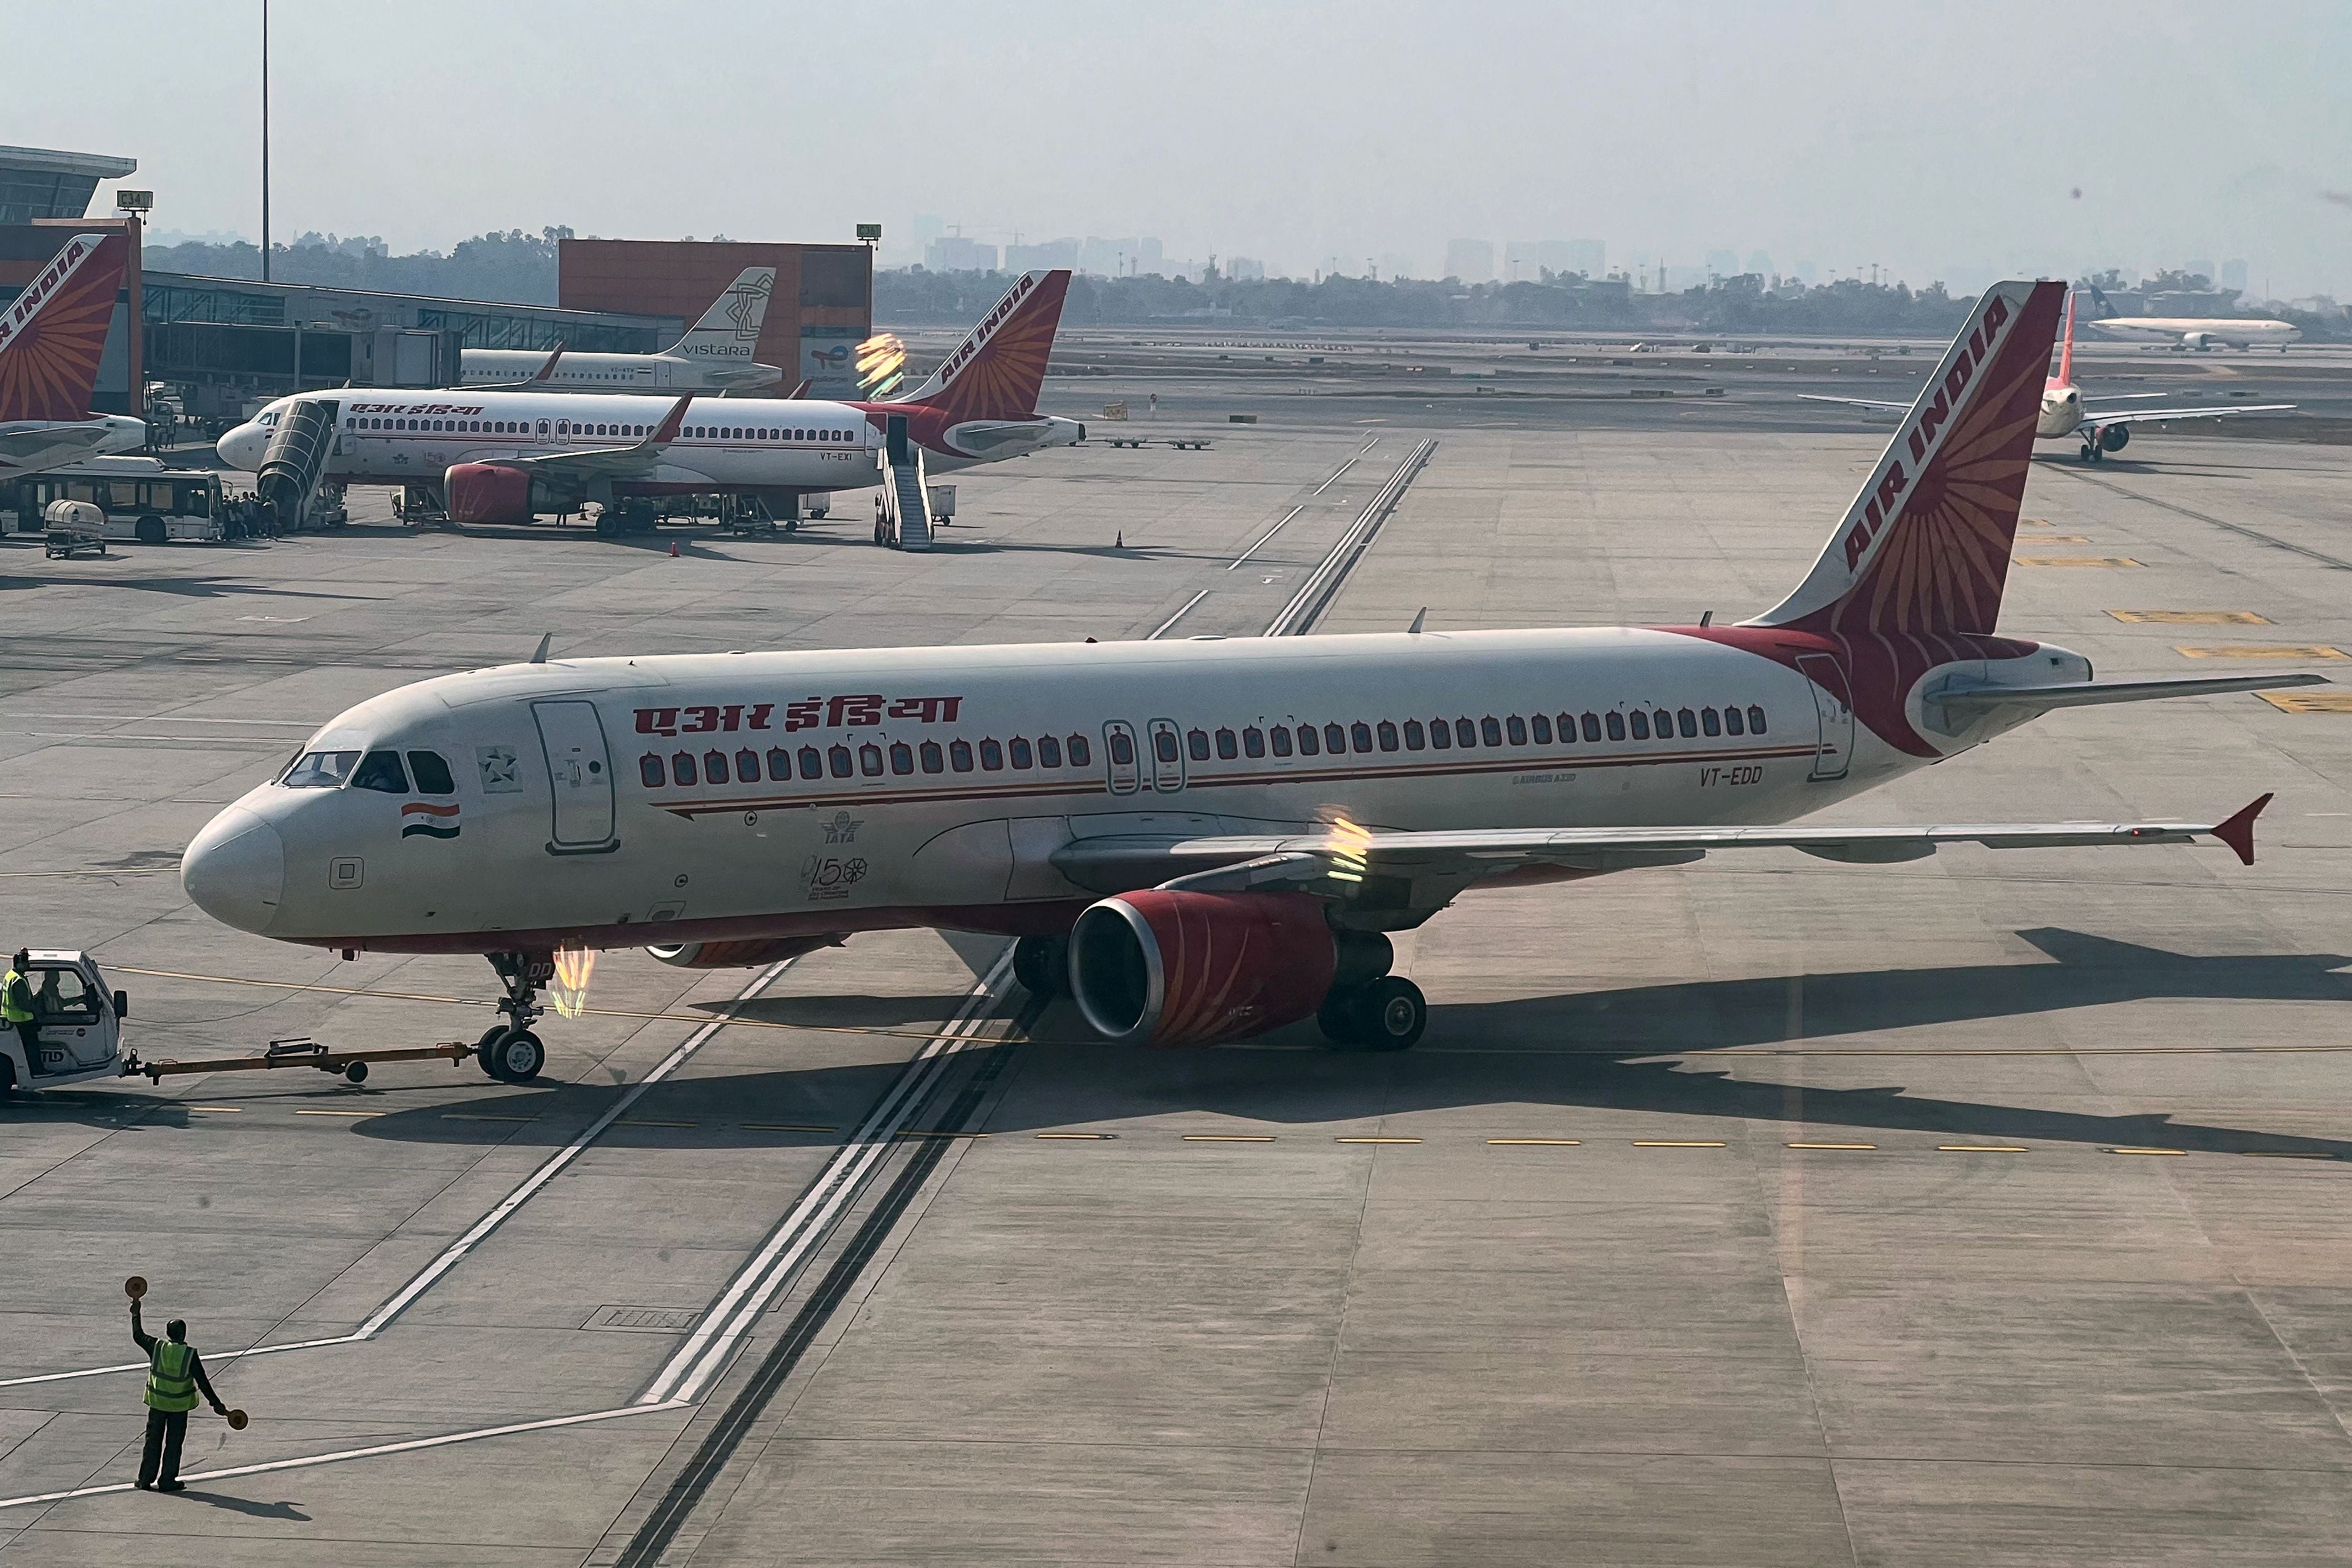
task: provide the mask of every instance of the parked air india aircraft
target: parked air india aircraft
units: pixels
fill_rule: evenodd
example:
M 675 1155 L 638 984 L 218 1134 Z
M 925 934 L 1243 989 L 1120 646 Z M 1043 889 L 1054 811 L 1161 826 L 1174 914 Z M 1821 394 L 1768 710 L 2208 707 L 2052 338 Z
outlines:
M 1913 860 L 1953 842 L 2014 849 L 2221 841 L 2250 862 L 2259 799 L 2223 821 L 1780 826 L 1951 756 L 2057 708 L 2310 683 L 2315 675 L 2098 683 L 2082 655 L 1995 631 L 2063 286 L 2009 281 L 1988 292 L 1804 580 L 1780 605 L 1743 625 L 593 658 L 509 666 L 418 682 L 351 709 L 312 736 L 290 766 L 217 816 L 185 851 L 184 889 L 212 916 L 244 930 L 324 949 L 486 953 L 507 983 L 507 1022 L 482 1041 L 485 1068 L 510 1079 L 538 1070 L 537 996 L 558 950 L 640 945 L 687 967 L 758 964 L 877 928 L 936 927 L 1016 935 L 1015 972 L 1033 989 L 1072 992 L 1086 1019 L 1113 1040 L 1178 1046 L 1241 1037 L 1313 1016 L 1338 1039 L 1381 1048 L 1412 1045 L 1426 1020 L 1422 993 L 1391 970 L 1389 931 L 1417 927 L 1467 890 L 1690 862 L 1710 852 L 1785 847 L 1846 863 Z
M 120 234 L 73 236 L 0 314 L 0 482 L 102 455 L 135 450 L 146 442 L 145 425 L 136 417 L 89 413 L 112 317 L 122 288 L 129 251 L 127 237 Z
M 2083 461 L 2097 461 L 2128 444 L 2132 424 L 2179 419 L 2220 417 L 2292 410 L 2296 405 L 2233 405 L 2218 406 L 2145 408 L 2131 410 L 2087 407 L 2084 390 L 2075 384 L 2073 375 L 2075 299 L 2070 293 L 2066 305 L 2065 326 L 2057 372 L 2044 382 L 2035 434 L 2042 439 L 2077 438 Z M 1912 406 L 1902 403 L 1825 395 L 1800 395 L 1800 398 L 1887 411 L 1903 411 Z M 2163 392 L 2105 395 L 2113 401 L 2143 401 L 2168 396 Z
M 461 523 L 514 523 L 593 500 L 605 508 L 600 531 L 652 525 L 646 497 L 705 493 L 755 495 L 771 500 L 871 487 L 880 482 L 879 458 L 907 462 L 917 446 L 931 476 L 1084 439 L 1083 424 L 1036 411 L 1070 273 L 1026 273 L 927 381 L 900 401 L 858 402 L 774 398 L 677 399 L 588 393 L 352 390 L 278 399 L 219 439 L 217 452 L 229 468 L 259 471 L 278 425 L 299 401 L 332 421 L 335 437 L 320 478 L 348 484 L 416 486 L 443 494 L 451 519 Z
M 538 391 L 746 393 L 775 387 L 786 378 L 781 367 L 755 363 L 754 353 L 774 285 L 775 268 L 747 268 L 676 343 L 657 353 L 568 353 L 561 346 L 546 354 L 532 352 L 467 349 L 461 355 L 461 386 Z

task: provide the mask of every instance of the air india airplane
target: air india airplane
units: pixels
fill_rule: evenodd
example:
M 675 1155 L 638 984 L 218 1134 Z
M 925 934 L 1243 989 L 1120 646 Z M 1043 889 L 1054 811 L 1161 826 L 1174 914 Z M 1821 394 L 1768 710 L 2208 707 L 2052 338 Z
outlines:
M 688 968 L 759 964 L 880 928 L 935 927 L 1016 936 L 1015 973 L 1038 993 L 1066 992 L 1110 1040 L 1186 1047 L 1244 1037 L 1308 1017 L 1359 1049 L 1411 1047 L 1427 1021 L 1423 993 L 1391 970 L 1391 931 L 1416 928 L 1467 891 L 1692 862 L 1709 853 L 1783 847 L 1848 864 L 1911 861 L 1954 842 L 2011 849 L 2221 842 L 2250 864 L 2260 797 L 2225 820 L 1809 826 L 1791 822 L 1951 757 L 2055 709 L 2314 683 L 2310 674 L 2096 683 L 2085 657 L 1995 630 L 2063 285 L 2005 281 L 1987 292 L 1805 577 L 1780 604 L 1745 624 L 606 658 L 518 664 L 417 682 L 352 708 L 314 734 L 281 773 L 216 816 L 185 851 L 183 885 L 198 906 L 235 928 L 328 950 L 486 954 L 505 983 L 505 1021 L 480 1042 L 485 1069 L 511 1080 L 538 1071 L 545 1051 L 532 1026 L 557 952 L 636 945 Z
M 145 425 L 138 418 L 88 412 L 127 266 L 128 239 L 120 234 L 74 235 L 0 314 L 0 482 L 103 455 L 135 450 L 146 441 Z
M 719 493 L 777 500 L 878 485 L 880 458 L 907 468 L 919 447 L 922 468 L 934 475 L 1083 440 L 1084 425 L 1035 409 L 1071 274 L 1063 270 L 1025 273 L 924 384 L 891 402 L 837 402 L 801 398 L 673 399 L 621 394 L 360 389 L 278 399 L 220 438 L 216 450 L 228 467 L 258 473 L 277 426 L 298 402 L 332 420 L 332 445 L 320 477 L 347 484 L 422 487 L 444 496 L 450 519 L 460 523 L 528 522 L 534 515 L 596 500 L 604 510 L 599 531 L 618 533 L 652 526 L 649 497 Z
M 461 354 L 460 386 L 557 392 L 700 392 L 740 395 L 776 387 L 785 381 L 782 368 L 754 362 L 754 352 L 774 286 L 774 267 L 747 268 L 675 344 L 656 353 L 567 353 L 561 346 L 546 355 L 527 351 L 466 349 Z
M 2252 405 L 2124 410 L 2086 407 L 2084 392 L 2073 379 L 2075 297 L 2069 295 L 2058 372 L 2045 381 L 2036 426 L 2036 437 L 2046 439 L 2077 438 L 2083 461 L 2097 461 L 2128 444 L 2132 424 L 2177 419 L 2218 417 L 2292 410 L 2296 405 Z M 1800 398 L 1887 411 L 1903 411 L 1912 406 L 1902 403 L 1825 395 L 1800 395 Z M 2107 395 L 2114 401 L 2143 401 L 2169 395 L 2162 393 Z

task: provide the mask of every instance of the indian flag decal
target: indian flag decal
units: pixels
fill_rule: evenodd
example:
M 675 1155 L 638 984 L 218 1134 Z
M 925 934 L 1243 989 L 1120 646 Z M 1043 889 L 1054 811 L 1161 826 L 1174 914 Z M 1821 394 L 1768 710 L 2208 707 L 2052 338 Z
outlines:
M 442 805 L 413 800 L 401 806 L 402 822 L 401 837 L 424 836 L 442 839 L 450 839 L 460 836 L 459 807 L 457 804 Z

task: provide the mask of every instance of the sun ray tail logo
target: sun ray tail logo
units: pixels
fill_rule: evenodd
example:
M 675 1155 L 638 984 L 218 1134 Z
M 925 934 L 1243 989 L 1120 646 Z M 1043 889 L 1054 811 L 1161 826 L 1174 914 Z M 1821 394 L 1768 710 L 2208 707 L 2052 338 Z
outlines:
M 451 839 L 459 836 L 462 827 L 458 820 L 460 808 L 457 804 L 442 805 L 413 801 L 401 805 L 401 837 L 425 837 L 440 839 Z

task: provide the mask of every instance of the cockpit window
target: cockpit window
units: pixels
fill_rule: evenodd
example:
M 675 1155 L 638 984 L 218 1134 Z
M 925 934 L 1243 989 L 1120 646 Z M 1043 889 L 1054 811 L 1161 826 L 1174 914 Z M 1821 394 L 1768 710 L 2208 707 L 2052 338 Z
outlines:
M 360 759 L 359 752 L 307 752 L 296 761 L 279 781 L 283 786 L 292 788 L 340 788 Z
M 389 794 L 404 795 L 409 793 L 408 781 L 398 752 L 391 751 L 375 751 L 367 752 L 351 777 L 352 787 Z
M 448 795 L 456 793 L 452 773 L 446 762 L 436 752 L 414 749 L 407 753 L 407 760 L 415 779 L 417 793 L 428 795 Z

